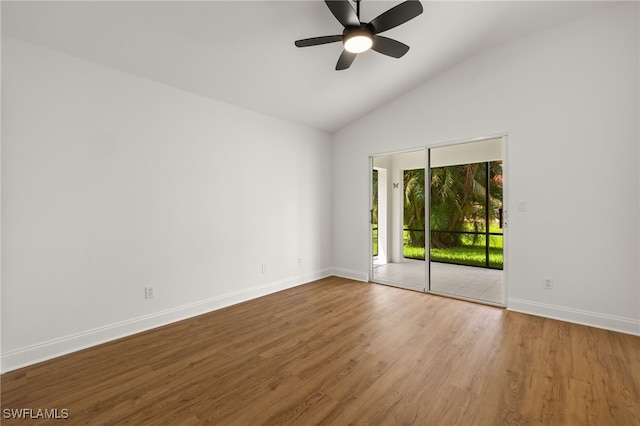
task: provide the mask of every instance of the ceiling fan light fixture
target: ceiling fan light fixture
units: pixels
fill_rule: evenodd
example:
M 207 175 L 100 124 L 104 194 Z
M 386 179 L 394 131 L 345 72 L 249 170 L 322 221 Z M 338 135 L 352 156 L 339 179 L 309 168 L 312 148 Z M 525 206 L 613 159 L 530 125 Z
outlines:
M 373 39 L 372 34 L 365 30 L 355 30 L 344 36 L 343 42 L 344 44 L 344 49 L 349 52 L 355 54 L 364 52 L 368 50 L 372 47 Z

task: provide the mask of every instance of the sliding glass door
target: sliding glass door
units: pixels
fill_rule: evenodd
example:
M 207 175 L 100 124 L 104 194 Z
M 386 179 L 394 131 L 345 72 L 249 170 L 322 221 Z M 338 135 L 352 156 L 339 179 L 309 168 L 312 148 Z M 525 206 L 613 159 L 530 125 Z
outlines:
M 503 190 L 502 139 L 483 141 L 430 149 L 430 267 L 429 291 L 500 305 L 504 304 L 503 277 Z
M 502 138 L 493 139 L 375 157 L 371 157 L 371 277 L 374 282 L 499 305 L 503 305 L 505 301 L 503 281 L 503 183 Z

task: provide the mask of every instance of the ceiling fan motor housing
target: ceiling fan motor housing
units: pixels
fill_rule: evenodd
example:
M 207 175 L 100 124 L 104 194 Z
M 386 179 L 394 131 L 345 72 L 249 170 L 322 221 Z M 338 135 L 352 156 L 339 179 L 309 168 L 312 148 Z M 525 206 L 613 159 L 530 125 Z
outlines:
M 346 27 L 343 32 L 343 44 L 346 50 L 352 53 L 361 53 L 371 48 L 374 38 L 374 34 L 372 28 L 369 24 L 361 23 L 359 27 Z

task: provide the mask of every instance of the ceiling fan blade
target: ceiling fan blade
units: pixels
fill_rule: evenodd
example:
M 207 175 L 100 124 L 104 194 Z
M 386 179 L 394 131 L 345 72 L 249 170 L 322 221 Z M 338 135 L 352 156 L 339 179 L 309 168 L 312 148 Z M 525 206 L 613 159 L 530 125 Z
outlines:
M 341 41 L 343 36 L 341 35 L 333 35 L 329 36 L 325 36 L 303 39 L 295 41 L 295 45 L 298 47 L 306 47 L 320 45 L 335 42 Z
M 396 40 L 381 36 L 375 35 L 373 42 L 371 49 L 372 49 L 382 54 L 396 58 L 399 58 L 406 54 L 409 49 L 409 46 Z
M 325 0 L 325 2 L 332 13 L 341 24 L 345 27 L 359 27 L 360 23 L 357 15 L 355 11 L 348 0 Z
M 416 0 L 408 0 L 388 10 L 372 20 L 370 23 L 374 30 L 374 34 L 381 33 L 404 23 L 414 18 L 423 12 L 423 8 L 420 2 Z
M 357 54 L 349 52 L 345 50 L 344 49 L 336 65 L 336 70 L 343 70 L 349 68 L 353 62 Z

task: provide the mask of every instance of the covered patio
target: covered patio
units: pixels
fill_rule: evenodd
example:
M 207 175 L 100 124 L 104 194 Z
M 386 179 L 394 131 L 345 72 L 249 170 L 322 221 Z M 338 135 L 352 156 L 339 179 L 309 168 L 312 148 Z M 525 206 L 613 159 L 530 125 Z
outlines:
M 504 305 L 502 285 L 503 271 L 501 270 L 435 262 L 431 262 L 431 292 L 440 293 L 451 296 L 481 301 L 485 303 Z M 426 285 L 425 274 L 425 262 L 421 260 L 405 259 L 401 262 L 378 265 L 374 262 L 375 282 L 394 285 L 413 290 L 423 291 Z

